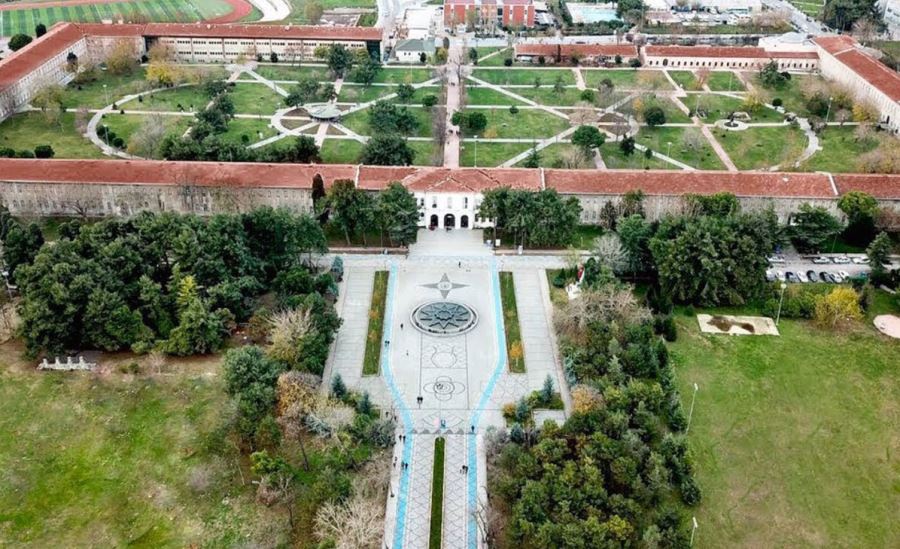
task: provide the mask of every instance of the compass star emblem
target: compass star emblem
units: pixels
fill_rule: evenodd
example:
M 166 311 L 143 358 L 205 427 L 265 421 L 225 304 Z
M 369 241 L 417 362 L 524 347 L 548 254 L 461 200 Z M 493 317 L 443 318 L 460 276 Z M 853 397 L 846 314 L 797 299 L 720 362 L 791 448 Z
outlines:
M 420 285 L 424 287 L 438 290 L 441 294 L 442 298 L 446 299 L 450 292 L 455 289 L 467 287 L 469 286 L 467 284 L 455 283 L 451 281 L 445 272 L 439 282 Z

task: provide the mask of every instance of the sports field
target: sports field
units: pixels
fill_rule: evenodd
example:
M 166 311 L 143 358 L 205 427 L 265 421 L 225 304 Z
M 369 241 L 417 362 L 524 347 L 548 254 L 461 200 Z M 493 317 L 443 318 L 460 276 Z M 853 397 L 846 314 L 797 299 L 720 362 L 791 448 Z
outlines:
M 34 36 L 34 29 L 39 22 L 49 27 L 58 21 L 97 22 L 108 20 L 171 22 L 190 22 L 220 18 L 232 12 L 232 6 L 224 0 L 138 0 L 100 3 L 92 3 L 65 5 L 52 5 L 35 9 L 14 9 L 10 6 L 0 12 L 0 35 L 7 36 L 22 33 Z

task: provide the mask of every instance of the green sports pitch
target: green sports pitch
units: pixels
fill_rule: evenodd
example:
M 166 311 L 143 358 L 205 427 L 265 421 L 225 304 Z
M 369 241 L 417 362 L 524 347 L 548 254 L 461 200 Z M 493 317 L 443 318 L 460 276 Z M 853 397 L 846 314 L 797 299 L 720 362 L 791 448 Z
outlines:
M 48 28 L 53 24 L 60 21 L 87 22 L 99 22 L 105 20 L 135 20 L 159 22 L 191 22 L 210 19 L 226 15 L 232 11 L 230 5 L 222 0 L 140 0 L 90 4 L 85 4 L 0 11 L 0 36 L 11 36 L 18 33 L 34 36 L 35 25 L 42 23 Z

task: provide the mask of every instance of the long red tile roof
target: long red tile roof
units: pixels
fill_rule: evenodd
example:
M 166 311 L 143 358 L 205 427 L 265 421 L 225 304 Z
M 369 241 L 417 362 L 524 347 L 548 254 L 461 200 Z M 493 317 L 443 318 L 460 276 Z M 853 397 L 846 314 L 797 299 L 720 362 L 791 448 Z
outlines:
M 515 44 L 515 55 L 555 57 L 558 53 L 564 57 L 569 57 L 574 54 L 584 56 L 596 56 L 600 55 L 611 56 L 619 55 L 623 57 L 637 57 L 637 46 L 629 45 L 601 44 L 554 44 L 532 43 Z
M 727 46 L 671 46 L 652 45 L 644 47 L 645 55 L 654 57 L 725 58 L 768 59 L 770 58 L 781 59 L 791 58 L 817 59 L 819 55 L 815 52 L 794 52 L 770 51 L 757 47 Z
M 560 193 L 581 194 L 621 194 L 638 189 L 649 195 L 711 194 L 719 192 L 727 192 L 740 196 L 756 196 L 826 198 L 836 196 L 827 175 L 812 173 L 661 171 L 648 170 L 640 171 L 556 170 L 545 170 L 545 183 L 547 188 L 556 188 Z
M 40 38 L 33 41 L 23 48 L 0 60 L 0 90 L 15 83 L 43 64 L 48 59 L 64 51 L 69 48 L 83 36 L 75 24 L 67 23 L 58 23 L 50 28 L 46 34 Z
M 862 51 L 851 37 L 841 35 L 815 38 L 815 43 L 825 51 L 861 78 L 889 97 L 893 101 L 900 101 L 900 74 L 885 65 Z
M 483 192 L 488 189 L 506 186 L 525 190 L 554 189 L 563 194 L 615 195 L 638 189 L 649 195 L 674 196 L 687 193 L 706 194 L 729 192 L 737 196 L 821 199 L 833 198 L 851 190 L 861 190 L 879 198 L 900 200 L 900 175 L 847 174 L 834 176 L 834 185 L 827 174 L 817 173 L 659 171 L 649 170 L 576 170 L 497 168 L 449 168 L 247 163 L 183 162 L 128 160 L 0 159 L 0 181 L 9 183 L 26 182 L 40 183 L 183 186 L 187 185 L 254 188 L 311 188 L 313 179 L 318 173 L 328 186 L 338 179 L 356 180 L 359 189 L 381 190 L 391 182 L 398 181 L 411 190 L 421 192 Z

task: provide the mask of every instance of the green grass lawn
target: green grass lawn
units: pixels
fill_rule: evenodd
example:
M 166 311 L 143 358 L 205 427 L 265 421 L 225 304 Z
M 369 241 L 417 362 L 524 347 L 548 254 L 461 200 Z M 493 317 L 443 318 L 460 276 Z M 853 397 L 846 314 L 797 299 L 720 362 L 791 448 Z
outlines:
M 320 151 L 324 163 L 339 164 L 353 164 L 357 163 L 364 148 L 364 144 L 352 139 L 330 139 L 326 138 L 324 141 Z
M 319 0 L 318 3 L 326 10 L 345 7 L 348 8 L 376 8 L 376 4 L 375 0 Z M 282 22 L 289 22 L 305 24 L 310 23 L 306 17 L 305 12 L 305 8 L 308 0 L 288 0 L 291 7 L 291 12 L 289 17 Z
M 49 30 L 52 24 L 61 21 L 74 21 L 99 23 L 103 20 L 124 20 L 128 22 L 138 20 L 160 22 L 190 22 L 214 18 L 228 14 L 233 10 L 228 3 L 222 0 L 136 0 L 125 2 L 103 3 L 45 7 L 34 9 L 15 9 L 3 12 L 3 16 L 0 20 L 0 36 L 11 36 L 18 33 L 34 36 L 34 29 L 37 23 L 44 23 Z
M 396 92 L 396 86 L 371 86 L 367 87 L 360 85 L 350 85 L 344 84 L 338 96 L 338 101 L 345 103 L 365 103 L 376 100 Z
M 825 332 L 804 321 L 781 320 L 779 337 L 700 335 L 695 317 L 678 317 L 678 341 L 669 346 L 685 411 L 690 407 L 694 382 L 699 386 L 688 439 L 704 501 L 694 512 L 699 525 L 694 546 L 704 548 L 764 547 L 900 547 L 898 434 L 900 430 L 900 371 L 897 367 L 900 342 L 878 335 L 869 323 L 847 334 Z
M 49 125 L 41 112 L 31 112 L 15 115 L 0 123 L 0 147 L 8 147 L 17 150 L 33 150 L 36 146 L 47 144 L 54 149 L 56 158 L 89 159 L 106 158 L 96 146 L 81 135 L 75 126 L 76 115 L 72 113 L 64 113 L 60 116 L 59 125 Z
M 521 109 L 515 114 L 511 114 L 507 108 L 476 109 L 479 112 L 484 113 L 488 121 L 484 134 L 478 137 L 493 138 L 547 138 L 557 134 L 569 127 L 569 121 L 539 109 Z
M 736 92 L 745 90 L 743 83 L 733 71 L 711 71 L 706 82 L 711 91 L 731 91 Z
M 267 86 L 261 84 L 243 83 L 239 83 L 227 89 L 235 107 L 235 113 L 240 114 L 261 114 L 264 116 L 271 116 L 276 110 L 286 107 L 284 103 L 284 98 Z
M 479 87 L 473 84 L 465 87 L 466 99 L 467 104 L 472 105 L 515 105 L 519 106 L 524 105 L 524 103 L 507 95 L 493 89 L 485 87 Z M 509 89 L 514 93 L 525 96 L 523 89 L 519 88 Z
M 287 81 L 298 81 L 302 78 L 313 78 L 321 82 L 329 82 L 333 81 L 328 68 L 323 66 L 294 65 L 287 63 L 274 65 L 270 64 L 261 64 L 256 68 L 255 72 L 261 76 L 270 80 Z
M 122 108 L 135 111 L 148 111 L 195 112 L 203 109 L 209 103 L 210 99 L 206 94 L 195 86 L 184 86 L 157 92 L 123 104 Z
M 561 156 L 566 155 L 568 158 L 579 152 L 577 147 L 569 143 L 554 143 L 539 151 L 539 163 L 540 167 L 553 168 L 561 168 Z M 582 155 L 583 161 L 579 167 L 583 169 L 589 169 L 595 167 L 591 158 Z M 516 164 L 516 167 L 523 167 L 528 160 L 527 158 Z
M 596 89 L 604 79 L 608 79 L 612 81 L 615 89 L 662 89 L 669 90 L 673 88 L 660 70 L 612 69 L 582 69 L 582 73 L 587 86 Z
M 792 74 L 792 78 L 780 89 L 768 89 L 761 86 L 756 73 L 745 73 L 746 77 L 759 89 L 770 105 L 774 98 L 782 98 L 784 109 L 788 112 L 794 112 L 801 116 L 807 116 L 806 101 L 802 91 L 805 82 L 816 80 L 814 81 L 825 82 L 821 76 Z
M 651 94 L 643 94 L 621 107 L 622 112 L 635 112 L 634 107 L 637 101 L 641 106 L 641 112 L 644 112 L 651 107 L 656 106 L 661 108 L 666 116 L 666 123 L 688 123 L 692 120 L 682 111 L 681 111 L 675 103 L 667 97 L 663 96 L 655 96 Z M 643 115 L 639 118 L 643 122 Z
M 517 373 L 525 373 L 525 365 L 524 347 L 521 336 L 515 291 L 515 284 L 512 272 L 499 272 L 501 298 L 503 310 L 504 329 L 506 337 L 507 360 L 510 372 Z
M 692 71 L 684 70 L 669 70 L 668 72 L 669 76 L 685 90 L 699 90 L 697 79 Z
M 67 108 L 75 108 L 84 107 L 92 109 L 98 109 L 117 101 L 124 96 L 146 90 L 149 86 L 145 79 L 145 72 L 144 68 L 138 68 L 130 74 L 124 75 L 112 75 L 103 71 L 97 80 L 79 85 L 70 84 L 66 87 L 63 102 Z M 103 84 L 107 86 L 104 91 Z
M 644 158 L 644 153 L 636 150 L 632 155 L 626 157 L 619 147 L 619 143 L 613 140 L 609 140 L 600 149 L 601 155 L 607 168 L 612 169 L 649 169 L 672 170 L 680 170 L 681 168 L 669 163 L 655 157 L 648 159 Z M 665 150 L 659 152 L 665 153 Z
M 879 135 L 863 140 L 857 140 L 855 136 L 855 127 L 846 127 L 830 126 L 819 134 L 819 143 L 822 149 L 818 151 L 808 160 L 801 165 L 799 169 L 803 171 L 852 172 L 858 171 L 855 160 L 861 155 L 876 149 L 881 145 L 882 139 Z
M 477 147 L 473 141 L 466 141 L 460 144 L 460 165 L 464 167 L 496 167 L 519 154 L 530 149 L 533 145 L 526 143 L 498 143 L 484 142 L 479 140 Z M 476 160 L 476 149 L 477 151 L 477 163 Z
M 443 161 L 443 157 L 439 153 L 436 142 L 432 141 L 418 141 L 408 140 L 407 144 L 415 153 L 413 164 L 419 166 L 432 166 L 441 165 Z
M 717 120 L 726 119 L 733 112 L 746 112 L 743 99 L 717 94 L 703 93 L 699 94 L 689 94 L 688 97 L 682 99 L 686 106 L 693 111 L 698 108 L 707 112 L 706 123 L 713 123 Z M 763 106 L 756 110 L 748 113 L 751 117 L 750 122 L 755 123 L 782 122 L 785 115 L 767 107 Z
M 573 106 L 582 101 L 581 96 L 582 91 L 575 88 L 563 88 L 562 92 L 557 92 L 552 85 L 543 85 L 538 88 L 531 87 L 527 88 L 509 88 L 510 91 L 528 99 L 547 106 Z M 598 95 L 595 90 L 594 97 Z
M 377 74 L 374 83 L 384 83 L 399 84 L 404 83 L 413 84 L 427 81 L 433 78 L 433 70 L 426 68 L 382 68 Z M 351 77 L 348 81 L 352 81 Z
M 806 147 L 807 140 L 805 135 L 799 128 L 792 126 L 782 127 L 752 127 L 744 131 L 727 131 L 718 129 L 714 130 L 715 137 L 726 151 L 737 167 L 742 170 L 762 169 L 777 165 L 789 169 Z
M 680 127 L 642 127 L 637 137 L 636 142 L 648 147 L 654 151 L 665 155 L 701 170 L 724 170 L 725 166 L 722 163 L 698 128 Z M 700 148 L 692 148 L 687 145 L 693 143 L 701 143 Z M 684 143 L 686 134 L 694 137 L 687 140 L 688 144 Z
M 434 454 L 431 497 L 431 505 L 429 539 L 429 549 L 441 549 L 442 545 L 443 490 L 444 486 L 445 440 L 442 436 L 434 440 Z
M 270 127 L 270 120 L 267 116 L 261 119 L 253 118 L 249 119 L 245 118 L 237 118 L 233 119 L 229 122 L 227 131 L 219 136 L 224 140 L 230 142 L 241 143 L 245 142 L 242 136 L 246 136 L 247 139 L 246 144 L 251 144 L 266 138 L 276 135 L 277 131 Z
M 472 76 L 489 83 L 500 85 L 533 85 L 536 79 L 540 80 L 541 84 L 552 86 L 561 77 L 563 85 L 575 85 L 575 76 L 569 68 L 555 69 L 520 69 L 522 68 L 477 68 L 473 70 Z
M 132 135 L 139 131 L 143 123 L 148 119 L 148 115 L 136 114 L 127 114 L 123 115 L 116 113 L 104 115 L 101 123 L 106 125 L 118 136 L 123 138 L 127 143 Z M 170 133 L 181 135 L 187 130 L 194 118 L 191 116 L 173 116 L 157 115 L 161 116 Z
M 113 357 L 108 357 L 109 373 L 35 372 L 33 361 L 19 362 L 23 348 L 5 344 L 0 361 L 0 505 L 0 546 L 11 547 L 144 547 L 233 546 L 237 544 L 287 545 L 287 519 L 281 512 L 256 503 L 248 467 L 227 435 L 233 408 L 225 392 L 219 358 L 186 359 L 172 364 L 163 375 L 127 375 L 120 373 Z
M 386 298 L 389 275 L 388 271 L 376 271 L 374 275 L 374 283 L 368 318 L 368 324 L 363 369 L 363 375 L 378 375 L 380 371 L 380 362 Z
M 377 128 L 371 128 L 369 124 L 369 109 L 363 109 L 354 112 L 346 116 L 342 119 L 342 124 L 360 135 L 369 136 L 375 135 L 379 132 Z M 430 137 L 432 130 L 432 112 L 428 109 L 417 107 L 406 107 L 416 118 L 418 122 L 418 126 L 411 136 L 420 137 Z
M 477 49 L 480 58 L 478 64 L 479 67 L 504 67 L 504 60 L 512 57 L 513 53 L 512 48 L 486 47 L 478 47 Z M 502 52 L 487 59 L 481 59 L 489 54 L 498 51 Z

